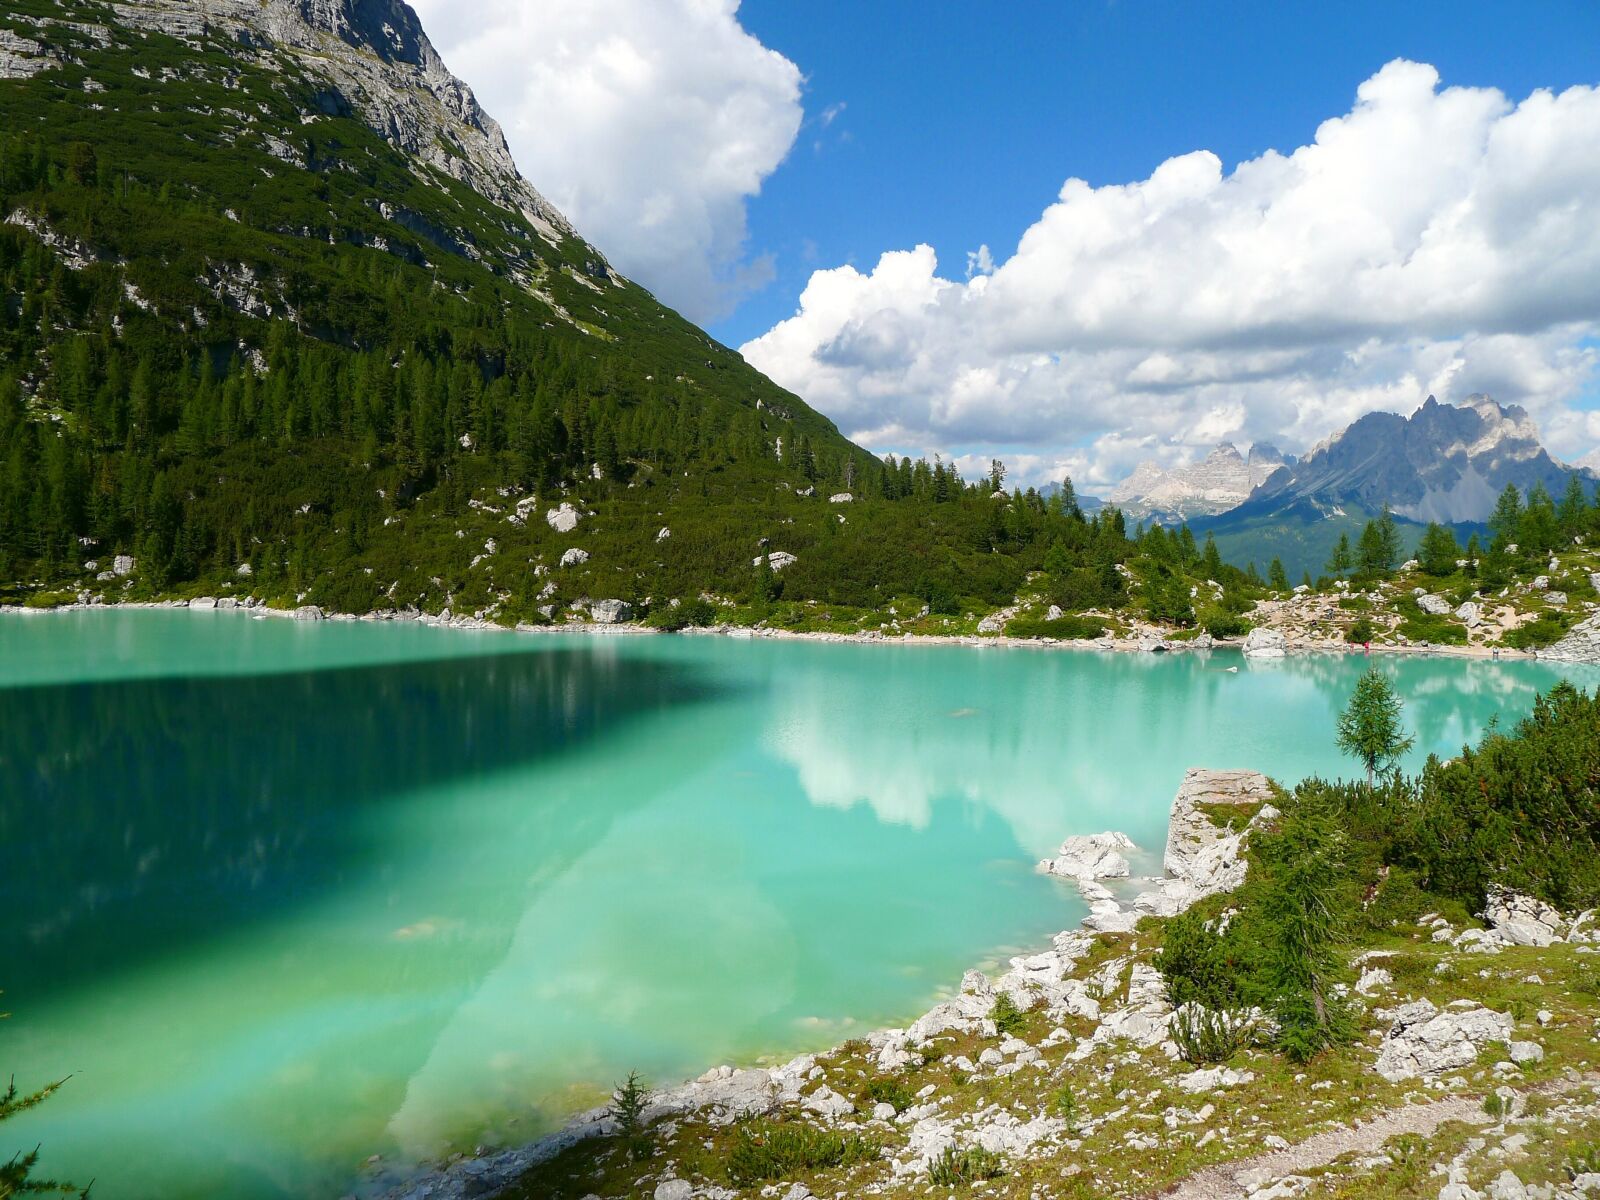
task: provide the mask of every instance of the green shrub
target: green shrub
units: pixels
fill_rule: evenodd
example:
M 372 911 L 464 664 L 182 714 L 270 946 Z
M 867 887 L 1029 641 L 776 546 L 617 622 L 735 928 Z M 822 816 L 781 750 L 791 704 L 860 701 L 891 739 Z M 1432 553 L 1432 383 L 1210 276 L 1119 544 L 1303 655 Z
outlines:
M 1397 606 L 1402 618 L 1398 632 L 1415 643 L 1424 641 L 1434 644 L 1466 644 L 1467 632 L 1463 625 L 1445 616 L 1425 613 L 1418 607 L 1414 598 L 1405 597 Z
M 1051 1100 L 1051 1107 L 1057 1116 L 1064 1121 L 1069 1132 L 1075 1132 L 1081 1120 L 1081 1109 L 1075 1093 L 1072 1087 L 1064 1084 L 1053 1093 Z
M 879 1103 L 888 1104 L 898 1112 L 904 1111 L 915 1103 L 915 1096 L 910 1087 L 902 1080 L 881 1077 L 868 1080 L 858 1093 L 857 1098 L 858 1107 L 867 1111 Z
M 1237 922 L 1225 933 L 1218 933 L 1215 922 L 1206 919 L 1199 910 L 1192 909 L 1166 922 L 1162 947 L 1155 956 L 1155 965 L 1165 979 L 1169 1002 L 1175 1006 L 1198 1005 L 1210 1010 L 1224 1010 L 1238 1007 L 1241 1001 L 1240 984 L 1249 973 L 1244 949 L 1235 932 Z
M 676 604 L 668 604 L 652 609 L 645 622 L 649 627 L 668 632 L 677 632 L 689 627 L 704 628 L 716 623 L 716 609 L 710 602 L 698 597 L 682 600 Z
M 765 1182 L 792 1178 L 797 1173 L 858 1164 L 876 1159 L 880 1151 L 876 1143 L 858 1134 L 823 1130 L 801 1123 L 758 1122 L 741 1126 L 738 1130 L 727 1163 L 729 1181 L 738 1187 L 749 1187 Z
M 1570 1155 L 1567 1165 L 1568 1175 L 1574 1179 L 1581 1175 L 1600 1174 L 1600 1143 L 1589 1143 Z
M 1544 648 L 1553 644 L 1565 636 L 1572 626 L 1572 618 L 1566 614 L 1546 612 L 1535 620 L 1505 633 L 1502 638 L 1503 644 L 1512 648 L 1524 650 Z
M 1059 640 L 1092 640 L 1105 636 L 1106 628 L 1104 623 L 1088 617 L 1068 615 L 1055 620 L 1048 620 L 1041 618 L 1018 617 L 1007 623 L 1006 630 L 1007 636 L 1026 639 L 1051 638 Z
M 1365 617 L 1360 617 L 1353 622 L 1347 630 L 1346 641 L 1351 644 L 1363 644 L 1370 643 L 1376 635 L 1377 630 L 1372 620 Z
M 1191 1003 L 1179 1008 L 1171 1023 L 1171 1035 L 1184 1061 L 1199 1066 L 1211 1065 L 1228 1061 L 1250 1042 L 1255 1027 L 1247 1013 L 1210 1009 Z
M 76 602 L 76 594 L 68 591 L 36 592 L 28 596 L 25 602 L 25 607 L 31 609 L 44 610 L 62 607 Z
M 1251 628 L 1250 622 L 1240 615 L 1213 610 L 1202 620 L 1206 630 L 1214 639 L 1221 639 L 1242 637 L 1248 634 Z
M 999 1156 L 975 1145 L 961 1150 L 951 1146 L 929 1163 L 929 1182 L 936 1186 L 953 1187 L 969 1185 L 974 1182 L 991 1179 L 1002 1173 Z
M 1003 1035 L 1014 1034 L 1022 1028 L 1026 1020 L 1025 1015 L 1017 1006 L 1009 993 L 1001 992 L 997 997 L 990 1015 L 999 1033 Z

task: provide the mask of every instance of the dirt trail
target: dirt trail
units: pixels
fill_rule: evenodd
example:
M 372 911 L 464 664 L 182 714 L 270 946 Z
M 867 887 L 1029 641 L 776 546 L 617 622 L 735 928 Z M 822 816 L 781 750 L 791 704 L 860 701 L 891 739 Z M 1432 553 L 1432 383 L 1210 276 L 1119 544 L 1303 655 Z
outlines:
M 1239 1200 L 1253 1189 L 1292 1175 L 1323 1167 L 1352 1152 L 1373 1153 L 1379 1151 L 1389 1138 L 1408 1133 L 1430 1138 L 1445 1122 L 1456 1121 L 1483 1126 L 1493 1123 L 1484 1111 L 1482 1096 L 1470 1095 L 1399 1107 L 1381 1113 L 1358 1126 L 1324 1132 L 1288 1148 L 1205 1168 L 1163 1192 L 1148 1194 L 1143 1200 Z M 1579 1077 L 1557 1080 L 1521 1093 L 1524 1097 L 1536 1094 L 1560 1094 L 1597 1081 L 1600 1075 L 1588 1074 Z

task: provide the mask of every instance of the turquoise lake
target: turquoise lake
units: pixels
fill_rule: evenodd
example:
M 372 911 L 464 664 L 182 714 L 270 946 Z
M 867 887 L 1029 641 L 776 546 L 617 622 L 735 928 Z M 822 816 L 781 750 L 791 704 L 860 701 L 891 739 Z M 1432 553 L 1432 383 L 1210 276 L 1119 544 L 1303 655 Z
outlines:
M 371 1153 L 398 1160 L 537 1136 L 631 1070 L 673 1084 L 714 1064 L 784 1057 L 918 1014 L 967 970 L 1040 945 L 1083 913 L 1074 891 L 1032 869 L 1066 834 L 1123 829 L 1158 868 L 1169 802 L 1188 766 L 1261 768 L 1284 781 L 1349 770 L 1332 749 L 1332 722 L 1366 660 L 1354 655 L 1261 662 L 1230 655 L 1149 656 L 950 646 L 838 645 L 699 637 L 520 636 L 386 625 L 253 620 L 244 614 L 156 611 L 0 617 L 0 982 L 0 1071 L 25 1088 L 73 1076 L 48 1105 L 3 1127 L 0 1158 L 41 1142 L 48 1174 L 94 1183 L 98 1200 L 341 1196 Z M 1560 677 L 1594 687 L 1595 672 L 1533 662 L 1378 660 L 1399 686 L 1422 755 L 1455 752 L 1496 717 L 1509 723 Z

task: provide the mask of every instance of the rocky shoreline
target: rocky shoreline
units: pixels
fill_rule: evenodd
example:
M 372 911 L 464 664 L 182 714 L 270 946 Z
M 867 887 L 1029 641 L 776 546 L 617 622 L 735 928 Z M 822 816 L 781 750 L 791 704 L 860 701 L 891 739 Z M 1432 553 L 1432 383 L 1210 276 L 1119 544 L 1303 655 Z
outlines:
M 1489 661 L 1549 661 L 1600 665 L 1600 621 L 1599 617 L 1580 626 L 1565 641 L 1544 651 L 1447 644 L 1358 646 L 1331 640 L 1285 636 L 1274 630 L 1254 630 L 1274 636 L 1262 644 L 1252 644 L 1252 639 L 1172 639 L 1154 626 L 1123 638 L 1104 637 L 1090 640 L 1032 639 L 995 635 L 904 634 L 890 637 L 874 631 L 847 633 L 802 631 L 729 625 L 688 628 L 677 632 L 689 636 L 719 636 L 737 639 L 799 641 L 833 644 L 987 647 L 1018 649 L 1153 654 L 1237 651 L 1252 659 L 1337 655 L 1428 657 Z M 558 625 L 502 624 L 474 616 L 452 614 L 449 610 L 437 615 L 413 610 L 387 610 L 359 615 L 325 611 L 315 606 L 277 610 L 255 600 L 205 597 L 192 600 L 134 601 L 65 604 L 46 609 L 0 604 L 0 615 L 45 616 L 49 614 L 117 610 L 152 610 L 233 611 L 262 619 L 375 623 L 408 622 L 430 627 L 498 633 L 649 635 L 664 633 L 641 624 L 614 620 L 569 621 Z
M 963 975 L 958 992 L 905 1026 L 875 1031 L 865 1039 L 877 1068 L 890 1072 L 914 1060 L 931 1039 L 950 1030 L 998 1035 L 991 1013 L 1003 995 L 1021 1012 L 1041 1007 L 1063 1018 L 1076 1015 L 1098 1022 L 1096 1033 L 1079 1044 L 1070 1056 L 1081 1059 L 1121 1038 L 1149 1047 L 1168 1041 L 1167 1008 L 1159 975 L 1135 979 L 1126 1006 L 1108 1013 L 1084 981 L 1072 977 L 1073 967 L 1091 952 L 1098 932 L 1128 932 L 1144 915 L 1175 916 L 1204 898 L 1239 887 L 1245 876 L 1244 846 L 1250 831 L 1275 818 L 1272 784 L 1258 772 L 1190 769 L 1172 803 L 1162 876 L 1142 881 L 1151 885 L 1124 906 L 1088 871 L 1073 878 L 1092 910 L 1078 928 L 1057 933 L 1046 950 L 1009 959 L 1009 969 L 994 980 L 974 969 Z M 644 1116 L 647 1122 L 703 1114 L 719 1126 L 797 1106 L 825 1117 L 850 1112 L 854 1103 L 824 1087 L 806 1096 L 801 1091 L 817 1075 L 816 1060 L 835 1049 L 800 1055 L 775 1068 L 719 1066 L 678 1087 L 652 1093 Z M 397 1175 L 379 1166 L 364 1181 L 359 1193 L 374 1200 L 455 1200 L 492 1195 L 575 1145 L 616 1132 L 606 1107 L 576 1113 L 561 1129 L 524 1146 L 456 1160 L 441 1167 Z M 1007 1152 L 1022 1152 L 1040 1138 L 1056 1132 L 1047 1120 L 982 1132 Z M 899 1173 L 921 1172 L 953 1139 L 932 1120 L 920 1139 L 915 1136 L 916 1158 L 901 1165 Z M 1249 821 L 1238 831 L 1216 825 L 1204 809 L 1228 804 L 1253 810 Z M 1034 1050 L 996 1068 L 1001 1072 L 1021 1071 L 1039 1058 Z M 1065 847 L 1102 838 L 1132 849 L 1124 834 L 1104 834 L 1069 840 Z M 1101 878 L 1125 876 L 1114 860 L 1100 860 Z M 1196 1078 L 1195 1091 L 1211 1081 Z

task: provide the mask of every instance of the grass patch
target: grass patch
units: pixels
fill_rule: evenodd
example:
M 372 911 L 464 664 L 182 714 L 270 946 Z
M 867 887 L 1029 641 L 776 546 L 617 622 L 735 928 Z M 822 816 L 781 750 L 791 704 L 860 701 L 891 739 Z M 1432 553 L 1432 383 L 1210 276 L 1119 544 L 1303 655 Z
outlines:
M 876 1143 L 858 1134 L 820 1130 L 807 1124 L 760 1122 L 739 1127 L 728 1156 L 727 1177 L 735 1186 L 748 1187 L 765 1182 L 788 1179 L 800 1173 L 868 1162 L 878 1158 L 879 1148 Z

